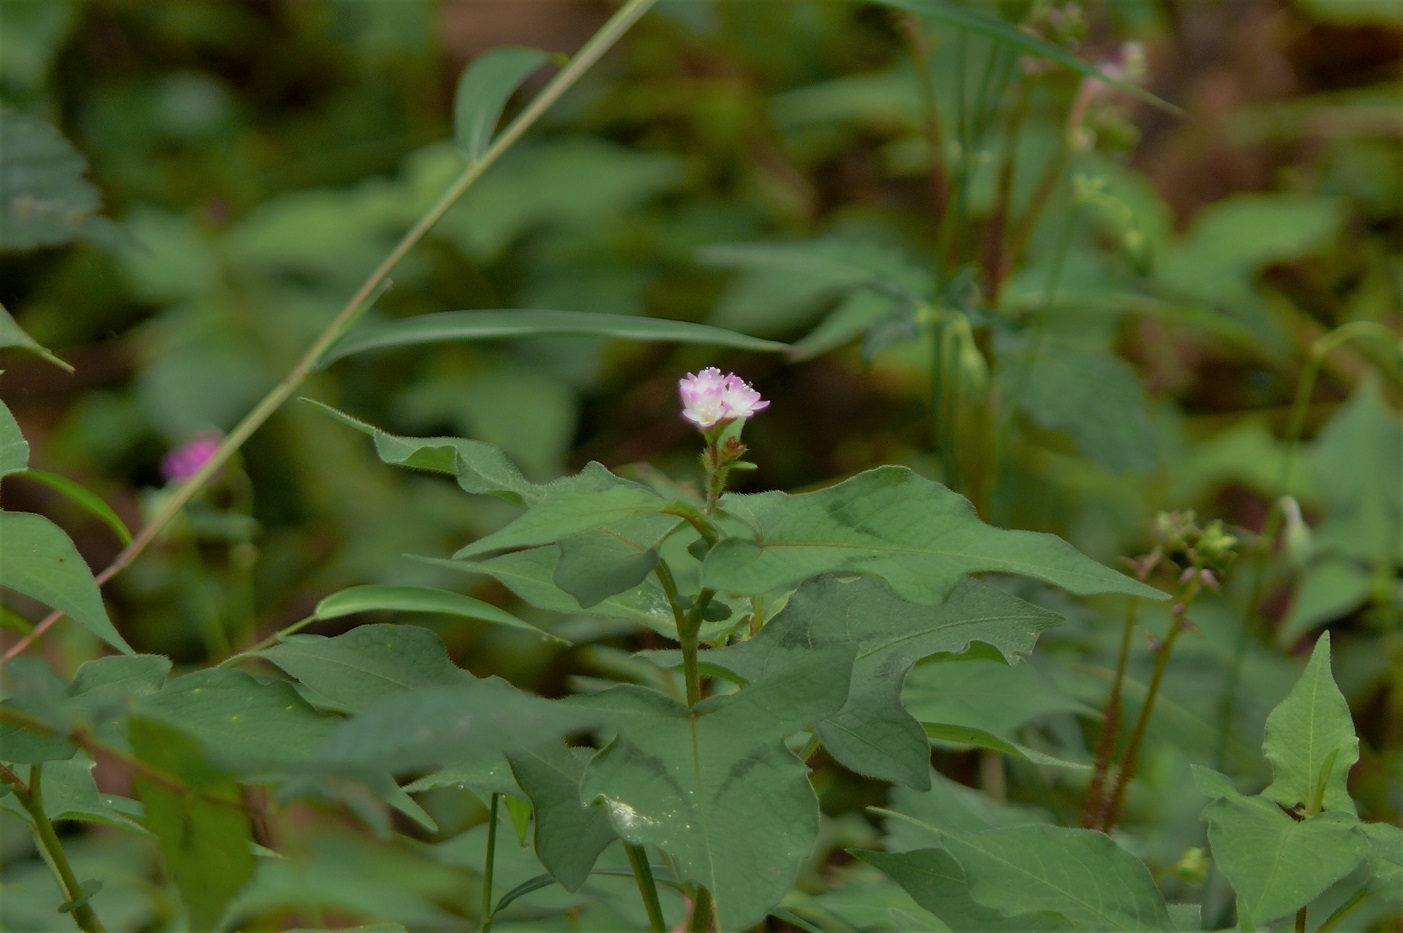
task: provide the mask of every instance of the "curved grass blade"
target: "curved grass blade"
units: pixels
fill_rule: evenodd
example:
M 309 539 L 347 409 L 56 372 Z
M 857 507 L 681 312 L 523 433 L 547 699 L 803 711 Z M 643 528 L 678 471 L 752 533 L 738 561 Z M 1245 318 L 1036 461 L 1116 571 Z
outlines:
M 526 623 L 496 606 L 478 599 L 451 591 L 431 587 L 408 585 L 360 585 L 345 589 L 324 598 L 317 605 L 315 614 L 318 619 L 327 620 L 367 611 L 388 611 L 445 614 L 501 625 L 559 641 L 559 637 Z
M 582 336 L 644 341 L 704 344 L 750 350 L 779 352 L 787 350 L 787 345 L 704 324 L 635 316 L 585 312 L 512 309 L 441 312 L 363 328 L 351 332 L 328 351 L 319 364 L 323 367 L 345 357 L 373 350 L 455 341 L 499 340 L 538 336 Z

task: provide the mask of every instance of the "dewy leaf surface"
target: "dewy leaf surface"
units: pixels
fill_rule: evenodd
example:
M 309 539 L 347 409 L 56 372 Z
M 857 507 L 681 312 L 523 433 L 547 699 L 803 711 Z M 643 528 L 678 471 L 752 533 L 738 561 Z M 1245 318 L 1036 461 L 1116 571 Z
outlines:
M 883 577 L 902 598 L 925 604 L 940 603 L 966 574 L 987 571 L 1026 575 L 1054 584 L 1076 594 L 1119 593 L 1160 600 L 1165 594 L 1094 562 L 1054 535 L 997 529 L 981 522 L 967 499 L 902 467 L 886 466 L 859 474 L 843 483 L 817 492 L 794 495 L 777 492 L 725 497 L 723 506 L 755 529 L 755 539 L 737 536 L 724 539 L 711 549 L 703 565 L 702 584 L 719 591 L 752 596 L 785 589 L 824 572 L 851 571 Z
M 1025 825 L 972 833 L 945 827 L 925 826 L 966 873 L 971 897 L 981 905 L 1014 914 L 1050 912 L 1061 915 L 1077 927 L 1102 930 L 1147 931 L 1171 931 L 1175 929 L 1163 897 L 1145 865 L 1101 832 L 1042 825 Z
M 1263 751 L 1272 767 L 1274 779 L 1261 794 L 1288 809 L 1311 803 L 1320 781 L 1325 777 L 1323 810 L 1357 813 L 1348 791 L 1347 782 L 1349 770 L 1358 759 L 1358 742 L 1347 702 L 1334 682 L 1330 669 L 1330 635 L 1327 631 L 1318 640 L 1305 670 L 1288 695 L 1267 717 Z M 1323 774 L 1328 763 L 1328 776 Z
M 498 447 L 484 442 L 452 437 L 412 438 L 393 435 L 314 400 L 304 399 L 342 423 L 373 438 L 378 456 L 387 464 L 453 475 L 461 488 L 470 493 L 493 495 L 520 504 L 528 505 L 538 500 L 542 494 L 540 486 L 527 480 Z
M 135 653 L 110 621 L 93 575 L 69 538 L 58 526 L 42 516 L 22 512 L 0 511 L 0 584 L 46 605 L 63 612 L 110 646 L 128 655 Z
M 838 711 L 845 700 L 853 655 L 851 647 L 835 646 L 810 651 L 807 658 L 731 695 L 709 699 L 692 710 L 656 692 L 628 685 L 571 700 L 570 704 L 604 717 L 617 729 L 617 737 L 589 763 L 581 786 L 585 800 L 604 799 L 618 834 L 634 843 L 657 846 L 671 856 L 682 878 L 700 883 L 715 895 L 717 915 L 722 931 L 742 930 L 760 922 L 790 889 L 801 861 L 811 853 L 818 829 L 817 801 L 805 766 L 782 742 L 787 736 Z
M 987 585 L 964 579 L 940 606 L 914 604 L 897 596 L 887 584 L 876 578 L 841 579 L 828 575 L 804 583 L 781 611 L 752 640 L 703 656 L 706 663 L 720 665 L 753 683 L 799 661 L 816 648 L 849 644 L 857 650 L 851 691 L 842 710 L 818 724 L 818 733 L 828 753 L 845 766 L 864 775 L 921 789 L 929 787 L 929 743 L 923 727 L 902 705 L 901 688 L 914 662 L 937 653 L 963 653 L 975 640 L 994 646 L 1009 660 L 1032 649 L 1039 632 L 1060 622 L 1060 617 Z
M 455 138 L 471 163 L 479 160 L 489 147 L 496 126 L 507 101 L 525 79 L 542 66 L 547 57 L 546 53 L 535 49 L 506 46 L 491 49 L 477 56 L 465 70 L 458 83 L 454 103 Z
M 1227 778 L 1209 769 L 1194 765 L 1194 778 L 1201 791 L 1215 799 L 1203 810 L 1214 860 L 1236 890 L 1240 920 L 1245 924 L 1265 924 L 1300 910 L 1363 861 L 1368 844 L 1362 825 L 1352 813 L 1331 810 L 1298 822 L 1265 796 L 1248 797 L 1235 792 Z

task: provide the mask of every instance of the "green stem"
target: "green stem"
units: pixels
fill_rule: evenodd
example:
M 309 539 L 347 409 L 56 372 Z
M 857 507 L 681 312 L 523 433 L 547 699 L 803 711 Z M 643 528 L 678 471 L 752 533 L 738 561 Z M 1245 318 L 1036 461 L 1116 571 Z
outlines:
M 1306 933 L 1307 927 L 1307 912 L 1308 908 L 1303 906 L 1296 914 L 1295 919 L 1295 933 Z
M 1366 889 L 1360 889 L 1351 898 L 1334 911 L 1330 917 L 1318 927 L 1316 933 L 1329 933 L 1341 922 L 1367 899 Z
M 1116 667 L 1104 715 L 1101 733 L 1098 740 L 1096 760 L 1082 815 L 1081 824 L 1085 829 L 1099 823 L 1102 812 L 1104 782 L 1108 771 L 1120 722 L 1122 707 L 1122 691 L 1139 603 L 1139 598 L 1131 597 L 1128 602 Z
M 687 926 L 687 933 L 711 933 L 712 926 L 711 922 L 713 906 L 712 897 L 708 889 L 699 885 L 694 896 L 692 915 Z
M 1173 648 L 1180 634 L 1188 627 L 1186 619 L 1188 608 L 1202 585 L 1196 573 L 1173 611 L 1172 623 L 1164 643 L 1156 653 L 1155 667 L 1148 690 L 1126 750 L 1115 775 L 1113 790 L 1105 808 L 1105 815 L 1100 827 L 1107 835 L 1111 832 L 1119 818 L 1126 790 L 1132 779 L 1138 756 Z
M 43 805 L 42 792 L 42 765 L 36 764 L 31 767 L 28 786 L 6 767 L 2 778 L 13 787 L 14 794 L 32 819 L 36 837 L 50 864 L 58 877 L 63 895 L 68 904 L 84 898 L 84 893 Z M 89 900 L 70 910 L 71 914 L 78 927 L 86 933 L 105 933 L 105 929 L 93 909 Z
M 314 614 L 288 626 L 269 636 L 246 650 L 230 656 L 218 663 L 217 667 L 231 666 L 280 642 L 287 637 L 300 631 L 318 620 L 318 616 Z
M 704 588 L 698 595 L 696 602 L 686 614 L 682 623 L 679 627 L 679 636 L 683 658 L 684 675 L 688 705 L 694 707 L 701 701 L 701 694 L 699 664 L 699 634 L 705 611 L 714 597 L 716 591 Z
M 163 507 L 95 579 L 101 586 L 128 566 L 211 479 L 214 474 L 283 403 L 293 396 L 318 365 L 326 353 L 368 308 L 392 270 L 479 178 L 654 4 L 657 0 L 627 0 L 501 133 L 497 135 L 480 159 L 466 167 L 432 206 L 387 255 L 312 344 L 287 376 L 262 399 L 223 440 L 209 460 L 189 479 L 177 487 Z M 33 631 L 7 650 L 0 663 L 18 655 L 64 615 L 57 610 L 44 619 Z
M 648 916 L 650 933 L 666 933 L 667 929 L 658 896 L 656 885 L 646 851 L 643 847 L 625 842 L 624 847 L 633 870 Z
M 500 800 L 500 794 L 493 793 L 490 799 L 489 816 L 480 907 L 480 930 L 484 933 L 489 933 L 495 920 L 493 909 L 493 890 L 497 828 Z
M 1311 398 L 1324 361 L 1332 351 L 1354 338 L 1364 336 L 1380 336 L 1396 344 L 1398 338 L 1388 328 L 1373 322 L 1356 321 L 1344 325 L 1322 336 L 1312 344 L 1296 387 L 1285 436 L 1286 450 L 1273 489 L 1278 497 L 1269 512 L 1254 558 L 1249 594 L 1236 634 L 1231 662 L 1218 717 L 1221 727 L 1214 759 L 1214 769 L 1223 770 L 1232 730 L 1231 725 L 1247 649 L 1264 591 L 1268 557 L 1281 530 L 1283 517 L 1278 498 L 1286 494 L 1293 474 Z

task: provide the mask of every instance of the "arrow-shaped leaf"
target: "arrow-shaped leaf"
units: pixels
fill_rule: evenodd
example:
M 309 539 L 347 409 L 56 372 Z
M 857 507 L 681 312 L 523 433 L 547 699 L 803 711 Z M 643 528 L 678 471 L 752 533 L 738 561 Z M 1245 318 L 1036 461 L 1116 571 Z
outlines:
M 973 572 L 990 571 L 1035 577 L 1078 594 L 1121 593 L 1159 601 L 1165 594 L 1098 564 L 1052 534 L 997 529 L 982 523 L 967 499 L 902 467 L 887 466 L 862 473 L 826 490 L 796 495 L 774 492 L 724 498 L 723 506 L 754 529 L 755 537 L 732 536 L 721 541 L 707 554 L 702 573 L 703 584 L 718 591 L 753 596 L 787 588 L 825 572 L 848 571 L 883 577 L 901 597 L 930 605 L 943 600 L 961 579 Z

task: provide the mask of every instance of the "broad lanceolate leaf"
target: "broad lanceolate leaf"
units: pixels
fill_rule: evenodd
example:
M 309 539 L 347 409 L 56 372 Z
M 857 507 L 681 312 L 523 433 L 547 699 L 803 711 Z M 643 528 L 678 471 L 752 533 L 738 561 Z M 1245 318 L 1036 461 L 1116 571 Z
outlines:
M 28 466 L 29 445 L 25 439 L 17 422 L 7 406 L 0 402 L 0 478 L 10 474 L 25 471 Z
M 785 737 L 838 711 L 846 697 L 853 655 L 851 647 L 833 646 L 810 651 L 807 658 L 731 695 L 711 698 L 692 710 L 658 693 L 629 685 L 570 700 L 570 704 L 605 717 L 619 733 L 589 764 L 581 786 L 585 800 L 603 798 L 619 835 L 637 844 L 658 846 L 671 856 L 681 878 L 701 884 L 714 894 L 720 928 L 729 932 L 754 926 L 788 893 L 802 860 L 810 854 L 817 832 L 817 801 L 804 764 L 782 743 Z
M 1309 459 L 1328 512 L 1315 539 L 1318 546 L 1352 555 L 1371 563 L 1389 561 L 1403 563 L 1403 490 L 1397 479 L 1403 472 L 1403 424 L 1384 400 L 1377 377 L 1364 379 L 1346 404 L 1332 418 L 1313 443 Z
M 305 760 L 337 727 L 337 720 L 319 714 L 285 681 L 262 681 L 239 671 L 216 668 L 191 673 L 171 681 L 163 689 L 140 700 L 137 708 L 143 716 L 171 723 L 202 742 L 210 754 L 238 770 L 257 772 L 269 766 L 284 766 Z
M 1370 871 L 1368 890 L 1371 895 L 1382 897 L 1395 904 L 1403 905 L 1403 829 L 1387 823 L 1368 823 L 1362 825 L 1362 830 L 1368 839 L 1365 852 Z
M 56 356 L 36 341 L 21 328 L 4 306 L 0 303 L 0 349 L 11 347 L 26 350 L 38 355 L 47 361 L 69 372 L 73 372 L 73 367 Z
M 390 434 L 323 404 L 307 399 L 337 420 L 373 438 L 378 456 L 385 463 L 434 472 L 445 473 L 455 476 L 461 488 L 470 493 L 494 495 L 521 504 L 530 504 L 539 499 L 542 493 L 540 486 L 525 479 L 498 447 L 483 442 L 451 437 L 411 438 Z
M 345 589 L 323 599 L 317 604 L 315 615 L 320 619 L 333 619 L 364 612 L 377 611 L 409 612 L 452 615 L 496 624 L 553 638 L 557 637 L 534 627 L 492 604 L 455 592 L 431 587 L 402 585 L 361 585 Z
M 367 624 L 333 638 L 314 635 L 295 635 L 259 653 L 316 693 L 344 711 L 359 712 L 369 709 L 385 698 L 419 688 L 460 683 L 471 676 L 452 663 L 440 638 L 429 630 L 408 625 Z
M 79 754 L 68 760 L 52 760 L 44 763 L 42 771 L 42 792 L 44 811 L 51 821 L 72 820 L 95 823 L 144 832 L 144 827 L 133 818 L 140 813 L 141 805 L 135 800 L 99 792 L 92 774 L 96 762 L 85 754 Z M 19 805 L 12 793 L 0 799 L 0 807 L 33 824 L 30 814 Z
M 522 790 L 529 796 L 535 811 L 535 852 L 548 871 L 568 891 L 576 891 L 587 879 L 600 853 L 617 838 L 607 811 L 603 806 L 586 804 L 581 798 L 581 782 L 593 751 L 581 748 L 569 748 L 561 743 L 510 756 L 511 767 Z
M 350 355 L 380 349 L 455 341 L 499 340 L 538 336 L 586 336 L 650 342 L 697 344 L 760 351 L 783 352 L 787 345 L 703 324 L 637 316 L 585 312 L 514 309 L 446 312 L 416 316 L 393 322 L 356 328 L 327 352 L 320 364 L 324 366 Z
M 227 905 L 254 875 L 251 826 L 244 812 L 241 789 L 232 775 L 210 759 L 207 749 L 180 730 L 158 720 L 138 717 L 130 725 L 131 744 L 138 758 L 153 769 L 177 779 L 184 787 L 179 790 L 138 770 L 134 784 L 145 806 L 144 823 L 157 837 L 167 870 L 172 876 L 188 910 L 191 930 L 216 930 Z
M 997 907 L 984 906 L 971 895 L 969 880 L 963 868 L 951 854 L 942 849 L 930 848 L 897 853 L 853 850 L 853 854 L 892 878 L 924 908 L 945 924 L 947 929 L 961 933 L 1037 933 L 1059 929 L 1065 926 L 1059 919 L 1042 914 L 1016 911 L 1006 913 Z
M 1312 805 L 1319 789 L 1323 787 L 1323 809 L 1356 814 L 1355 805 L 1348 792 L 1347 781 L 1349 770 L 1358 759 L 1358 742 L 1347 702 L 1334 682 L 1330 669 L 1330 635 L 1326 631 L 1317 642 L 1304 672 L 1289 694 L 1268 716 L 1263 751 L 1272 766 L 1274 779 L 1261 794 L 1288 809 Z
M 818 724 L 818 734 L 828 752 L 839 762 L 858 773 L 920 789 L 929 787 L 930 744 L 920 723 L 907 712 L 901 701 L 901 688 L 913 663 L 936 653 L 963 653 L 975 640 L 993 646 L 1010 659 L 1031 650 L 1040 631 L 1058 623 L 1060 617 L 986 585 L 965 579 L 938 607 L 913 603 L 898 597 L 884 581 L 871 578 L 845 580 L 828 574 L 804 583 L 759 634 L 749 641 L 704 655 L 705 662 L 723 667 L 750 681 L 760 680 L 804 659 L 816 647 L 851 644 L 857 651 L 851 691 L 842 710 Z
M 702 584 L 718 591 L 757 596 L 792 586 L 824 572 L 851 571 L 883 577 L 902 598 L 925 604 L 939 603 L 969 573 L 988 571 L 1025 575 L 1052 583 L 1077 594 L 1120 593 L 1151 599 L 1165 599 L 1165 594 L 1090 560 L 1061 539 L 1048 534 L 996 529 L 981 522 L 967 499 L 902 467 L 889 466 L 867 471 L 831 488 L 797 495 L 774 492 L 723 498 L 723 507 L 755 529 L 755 538 L 727 537 L 710 550 L 703 565 Z
M 334 729 L 328 740 L 315 753 L 313 767 L 335 770 L 387 769 L 394 773 L 451 765 L 489 762 L 504 754 L 532 750 L 597 724 L 601 717 L 589 711 L 538 697 L 495 678 L 479 680 L 465 673 L 460 683 L 422 688 L 392 695 Z
M 544 495 L 529 510 L 502 529 L 459 550 L 454 556 L 458 559 L 482 556 L 509 550 L 553 544 L 566 536 L 633 519 L 656 516 L 668 502 L 651 488 L 616 476 L 600 464 L 591 461 L 579 474 L 557 480 L 544 487 Z M 668 523 L 674 524 L 680 519 L 667 519 Z
M 458 83 L 454 101 L 455 137 L 470 162 L 476 162 L 488 149 L 497 123 L 508 99 L 528 76 L 540 68 L 548 56 L 540 50 L 518 47 L 501 47 L 489 50 L 476 57 L 465 70 Z
M 57 491 L 105 524 L 116 536 L 124 546 L 131 543 L 133 536 L 121 518 L 103 499 L 80 484 L 64 476 L 31 468 L 24 472 L 25 479 L 43 484 Z
M 64 613 L 109 645 L 126 654 L 134 654 L 133 650 L 112 625 L 93 576 L 67 535 L 57 526 L 42 516 L 27 513 L 0 511 L 0 584 Z
M 1027 825 L 976 832 L 929 826 L 923 827 L 940 838 L 942 848 L 965 873 L 969 894 L 979 905 L 1011 915 L 1046 913 L 1058 914 L 1076 927 L 1101 930 L 1174 931 L 1164 899 L 1144 863 L 1100 832 L 1041 825 Z M 942 881 L 931 893 L 948 898 L 949 881 Z M 907 871 L 908 880 L 920 878 L 917 872 Z
M 0 109 L 0 199 L 0 250 L 24 250 L 65 243 L 81 236 L 99 232 L 103 224 L 97 213 L 100 203 L 99 193 L 84 177 L 87 167 L 83 158 L 54 127 L 37 118 Z
M 1094 78 L 1132 94 L 1169 112 L 1178 113 L 1180 109 L 1137 85 L 1119 78 L 1112 77 L 1060 47 L 1037 37 L 995 16 L 945 0 L 872 0 L 881 5 L 914 13 L 929 20 L 973 32 L 1015 48 L 1027 54 L 1054 62 L 1086 76 Z
M 1226 777 L 1209 769 L 1194 765 L 1194 777 L 1201 791 L 1215 799 L 1203 810 L 1214 860 L 1236 890 L 1240 922 L 1256 926 L 1295 913 L 1362 862 L 1368 843 L 1359 820 L 1351 813 L 1329 810 L 1299 822 L 1265 796 L 1247 797 L 1236 792 Z

